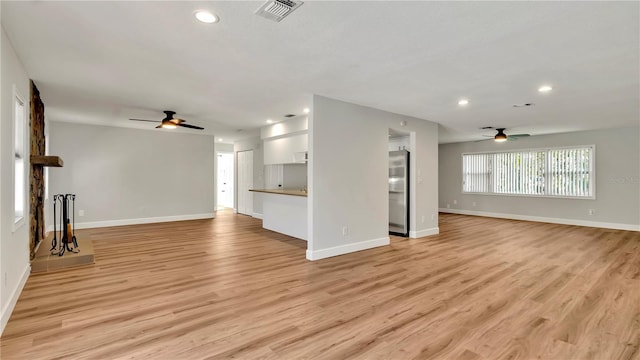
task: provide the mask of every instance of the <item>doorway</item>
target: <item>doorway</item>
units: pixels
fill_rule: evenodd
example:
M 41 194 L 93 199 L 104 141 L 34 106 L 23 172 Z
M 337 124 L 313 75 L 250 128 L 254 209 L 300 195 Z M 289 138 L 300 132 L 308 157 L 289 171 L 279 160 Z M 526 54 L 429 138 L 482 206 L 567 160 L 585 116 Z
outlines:
M 389 139 L 388 143 L 389 159 L 388 184 L 389 184 L 389 234 L 406 237 L 409 237 L 410 203 L 410 185 L 409 181 L 410 173 L 410 134 L 399 131 L 393 129 L 389 129 Z
M 226 153 L 218 152 L 217 187 L 217 209 L 234 208 L 234 158 L 233 153 Z

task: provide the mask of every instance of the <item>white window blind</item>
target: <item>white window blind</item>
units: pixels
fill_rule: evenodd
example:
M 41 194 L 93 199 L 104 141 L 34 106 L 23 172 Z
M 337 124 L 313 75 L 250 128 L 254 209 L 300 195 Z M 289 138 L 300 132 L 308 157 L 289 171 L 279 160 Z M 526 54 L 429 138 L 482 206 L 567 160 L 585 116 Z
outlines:
M 544 152 L 538 151 L 527 151 L 521 152 L 498 153 L 492 154 L 495 163 L 493 177 L 495 186 L 493 191 L 497 193 L 510 194 L 544 195 L 544 162 L 545 156 Z
M 563 197 L 577 197 L 590 198 L 594 197 L 593 165 L 594 149 L 593 145 L 574 148 L 562 148 L 486 153 L 463 154 L 463 192 L 468 193 L 508 194 L 517 195 Z
M 489 154 L 471 154 L 463 156 L 463 162 L 464 180 L 463 184 L 464 192 L 489 192 L 490 177 L 489 162 L 490 159 Z
M 591 166 L 592 148 L 576 148 L 574 149 L 555 149 L 549 150 L 549 195 L 558 196 L 567 196 L 590 197 L 592 196 Z

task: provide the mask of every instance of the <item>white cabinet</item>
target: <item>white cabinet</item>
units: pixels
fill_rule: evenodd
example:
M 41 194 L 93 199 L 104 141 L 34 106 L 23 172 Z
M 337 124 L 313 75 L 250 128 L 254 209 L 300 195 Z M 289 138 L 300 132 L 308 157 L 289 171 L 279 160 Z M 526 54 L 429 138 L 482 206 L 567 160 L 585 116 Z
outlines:
M 253 216 L 253 193 L 248 191 L 253 188 L 253 150 L 243 151 L 237 152 L 237 187 L 238 191 L 237 200 L 237 213 Z
M 300 155 L 302 153 L 306 153 L 308 149 L 308 135 L 306 133 L 295 135 L 282 137 L 274 139 L 264 139 L 264 165 L 297 163 L 301 162 Z

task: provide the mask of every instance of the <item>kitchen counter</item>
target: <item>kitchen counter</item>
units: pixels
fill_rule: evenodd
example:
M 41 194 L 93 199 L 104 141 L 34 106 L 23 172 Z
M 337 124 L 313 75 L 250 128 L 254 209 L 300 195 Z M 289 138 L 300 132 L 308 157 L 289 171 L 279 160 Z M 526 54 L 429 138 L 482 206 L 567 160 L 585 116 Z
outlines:
M 289 189 L 252 189 L 248 191 L 257 192 L 275 194 L 285 195 L 298 196 L 306 197 L 308 196 L 306 191 L 301 190 Z
M 307 193 L 301 190 L 271 189 L 252 189 L 254 196 L 261 197 L 263 206 L 262 212 L 263 228 L 274 231 L 304 240 L 308 239 L 307 220 L 307 200 L 308 202 Z

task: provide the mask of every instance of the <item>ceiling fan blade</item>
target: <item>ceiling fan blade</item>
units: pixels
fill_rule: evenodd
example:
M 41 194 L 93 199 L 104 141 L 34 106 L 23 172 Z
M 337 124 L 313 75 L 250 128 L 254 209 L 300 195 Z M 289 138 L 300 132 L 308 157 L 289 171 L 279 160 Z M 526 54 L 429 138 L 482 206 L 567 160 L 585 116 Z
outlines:
M 138 121 L 153 122 L 159 122 L 158 120 L 154 120 L 140 119 L 135 119 L 131 118 L 128 120 Z
M 179 126 L 193 129 L 204 130 L 204 128 L 202 127 L 192 125 L 184 123 L 178 123 L 180 124 L 176 124 Z
M 156 129 L 161 128 L 162 128 L 162 124 L 159 125 L 155 127 Z
M 495 135 L 482 135 L 483 137 L 494 138 Z
M 516 134 L 512 135 L 509 135 L 507 136 L 517 138 L 522 137 L 528 137 L 531 135 L 529 134 Z

